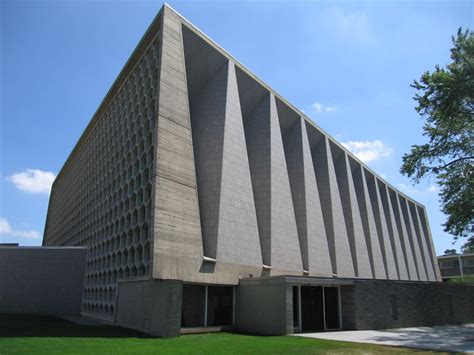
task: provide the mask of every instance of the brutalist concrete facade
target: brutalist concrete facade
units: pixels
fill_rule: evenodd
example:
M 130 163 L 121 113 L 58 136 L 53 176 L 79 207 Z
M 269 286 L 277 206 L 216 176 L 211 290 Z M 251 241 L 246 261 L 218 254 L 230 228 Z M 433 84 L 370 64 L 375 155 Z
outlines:
M 53 184 L 43 244 L 89 246 L 82 306 L 82 314 L 128 325 L 159 335 L 176 334 L 175 330 L 165 331 L 168 317 L 162 317 L 162 324 L 154 323 L 160 308 L 145 307 L 129 299 L 134 294 L 145 299 L 161 287 L 150 285 L 157 280 L 175 280 L 179 283 L 237 285 L 242 278 L 284 275 L 435 282 L 441 280 L 425 208 L 384 181 L 300 112 L 166 4 L 153 22 L 103 101 Z M 178 300 L 177 287 L 161 292 L 156 304 L 164 304 L 166 298 Z M 130 318 L 117 307 L 137 312 L 139 319 Z

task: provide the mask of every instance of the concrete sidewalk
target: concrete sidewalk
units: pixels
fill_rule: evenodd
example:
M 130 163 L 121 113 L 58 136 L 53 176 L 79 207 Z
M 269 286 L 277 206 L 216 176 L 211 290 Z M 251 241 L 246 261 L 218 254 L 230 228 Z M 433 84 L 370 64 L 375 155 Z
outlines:
M 401 328 L 397 329 L 377 330 L 347 331 L 312 333 L 295 334 L 295 336 L 353 342 L 416 348 L 442 351 L 474 353 L 474 324 L 467 324 L 465 325 L 458 325 L 427 327 Z

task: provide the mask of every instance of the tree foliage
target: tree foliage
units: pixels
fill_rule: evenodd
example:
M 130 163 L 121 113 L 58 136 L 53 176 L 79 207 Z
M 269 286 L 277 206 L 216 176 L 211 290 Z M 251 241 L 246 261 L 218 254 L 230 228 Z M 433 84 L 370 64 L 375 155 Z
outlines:
M 461 237 L 469 237 L 473 235 L 474 219 L 474 32 L 459 28 L 457 36 L 452 38 L 453 44 L 451 51 L 452 63 L 443 68 L 437 65 L 432 73 L 428 71 L 423 74 L 418 82 L 416 79 L 412 85 L 417 91 L 414 98 L 417 102 L 416 110 L 425 120 L 423 128 L 424 134 L 429 140 L 426 144 L 412 146 L 411 151 L 403 156 L 403 164 L 400 171 L 409 177 L 417 184 L 422 177 L 435 176 L 440 187 L 440 199 L 442 211 L 449 217 L 443 226 L 445 231 L 453 235 L 455 240 Z
M 469 237 L 466 243 L 461 246 L 461 249 L 462 253 L 466 254 L 469 253 L 474 253 L 474 236 L 470 236 L 472 237 Z

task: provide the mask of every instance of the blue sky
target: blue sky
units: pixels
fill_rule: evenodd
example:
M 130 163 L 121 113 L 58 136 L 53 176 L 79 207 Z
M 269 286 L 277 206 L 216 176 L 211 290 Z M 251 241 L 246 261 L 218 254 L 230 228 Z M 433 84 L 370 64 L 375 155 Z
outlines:
M 388 181 L 427 207 L 433 236 L 438 255 L 451 246 L 451 237 L 443 232 L 441 225 L 446 218 L 439 210 L 437 185 L 433 178 L 413 187 L 409 180 L 398 173 L 402 156 L 412 144 L 424 142 L 421 129 L 422 121 L 415 111 L 411 82 L 425 71 L 448 63 L 452 36 L 460 26 L 474 28 L 474 6 L 472 1 L 451 1 L 408 2 L 253 1 L 170 1 L 169 4 L 338 140 L 343 143 Z M 50 185 L 112 83 L 163 3 L 156 1 L 4 1 L 0 2 L 1 32 L 1 49 L 0 196 L 0 242 L 18 242 L 22 245 L 41 245 Z

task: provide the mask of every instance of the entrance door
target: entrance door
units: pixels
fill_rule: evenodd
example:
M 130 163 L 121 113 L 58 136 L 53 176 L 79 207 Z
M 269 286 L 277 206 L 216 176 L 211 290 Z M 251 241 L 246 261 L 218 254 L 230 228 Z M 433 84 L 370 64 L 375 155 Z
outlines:
M 323 298 L 323 290 L 322 286 L 301 286 L 301 319 L 302 331 L 305 332 L 324 331 Z
M 326 330 L 340 329 L 339 298 L 339 289 L 336 287 L 324 287 L 324 296 L 325 314 Z

